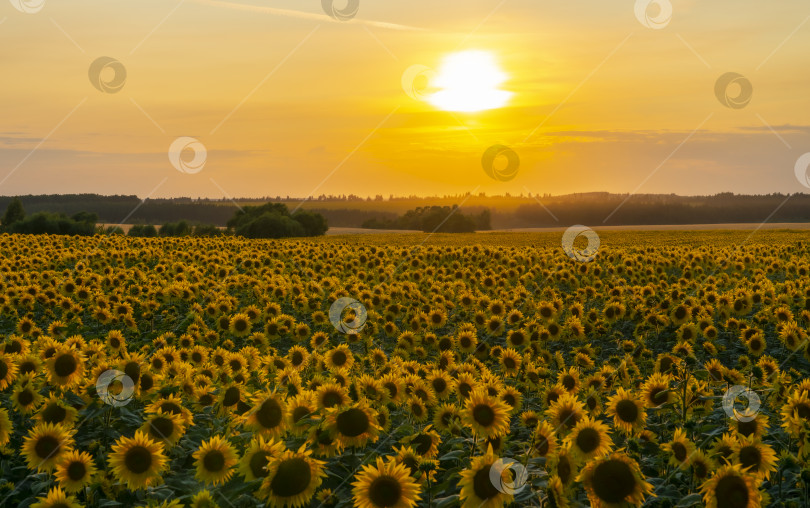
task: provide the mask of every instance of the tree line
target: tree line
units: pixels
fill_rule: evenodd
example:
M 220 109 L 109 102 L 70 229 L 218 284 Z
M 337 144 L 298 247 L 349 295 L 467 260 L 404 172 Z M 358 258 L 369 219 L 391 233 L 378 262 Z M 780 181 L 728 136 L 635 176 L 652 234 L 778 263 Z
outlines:
M 454 233 L 473 232 L 477 230 L 487 230 L 491 229 L 489 210 L 484 210 L 477 214 L 465 214 L 460 212 L 458 205 L 451 206 L 433 206 L 419 207 L 393 219 L 373 219 L 363 222 L 362 228 L 383 229 L 414 230 L 426 232 L 441 232 Z
M 283 203 L 268 203 L 261 206 L 247 206 L 238 210 L 227 222 L 226 228 L 221 228 L 213 224 L 193 224 L 185 220 L 163 223 L 160 227 L 150 224 L 134 224 L 126 234 L 134 237 L 162 237 L 234 235 L 249 238 L 276 238 L 317 236 L 325 234 L 328 229 L 328 222 L 322 215 L 308 211 L 301 210 L 291 213 Z M 65 213 L 40 211 L 27 215 L 22 202 L 19 198 L 14 198 L 8 204 L 0 222 L 0 233 L 33 234 L 76 235 L 88 236 L 96 234 L 116 235 L 125 233 L 121 226 L 98 227 L 98 214 L 94 212 L 81 211 L 69 216 Z
M 810 194 L 795 194 L 741 195 L 722 193 L 710 196 L 644 195 L 611 194 L 603 192 L 564 195 L 488 196 L 478 194 L 461 199 L 457 196 L 359 199 L 339 196 L 319 196 L 305 203 L 305 210 L 322 215 L 332 227 L 361 227 L 365 224 L 396 223 L 405 210 L 462 203 L 461 212 L 466 215 L 476 215 L 490 209 L 490 226 L 496 229 L 511 228 L 561 226 L 576 224 L 634 225 L 659 224 L 690 224 L 760 222 L 768 218 L 772 222 L 810 222 Z M 19 196 L 27 211 L 63 214 L 69 218 L 80 212 L 95 213 L 99 222 L 116 224 L 125 219 L 133 224 L 163 224 L 182 221 L 225 227 L 234 216 L 235 204 L 229 200 L 196 200 L 191 198 L 149 199 L 143 201 L 136 196 L 104 196 L 92 194 Z M 257 199 L 237 199 L 238 204 L 261 207 L 267 202 Z M 276 199 L 296 208 L 301 201 L 289 197 Z M 0 211 L 8 206 L 13 198 L 0 196 Z

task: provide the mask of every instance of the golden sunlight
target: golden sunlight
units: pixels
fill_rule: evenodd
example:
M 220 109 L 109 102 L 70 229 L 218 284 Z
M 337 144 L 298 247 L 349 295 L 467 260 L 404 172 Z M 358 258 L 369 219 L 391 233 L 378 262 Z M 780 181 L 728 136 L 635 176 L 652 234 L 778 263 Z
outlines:
M 450 54 L 444 59 L 443 63 L 431 85 L 440 90 L 428 97 L 428 102 L 438 108 L 446 111 L 465 112 L 474 112 L 504 107 L 513 93 L 498 88 L 508 77 L 500 68 L 494 56 L 489 52 L 477 50 L 471 50 Z

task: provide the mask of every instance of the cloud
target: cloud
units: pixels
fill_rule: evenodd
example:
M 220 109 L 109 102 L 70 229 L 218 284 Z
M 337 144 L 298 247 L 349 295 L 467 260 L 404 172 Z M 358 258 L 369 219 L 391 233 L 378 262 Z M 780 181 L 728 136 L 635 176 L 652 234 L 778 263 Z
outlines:
M 243 11 L 306 19 L 322 22 L 328 22 L 343 23 L 325 14 L 322 14 L 286 9 L 237 3 L 221 0 L 190 0 L 198 4 Z M 386 22 L 358 19 L 356 18 L 347 22 L 363 24 L 370 27 L 406 31 L 420 31 L 425 30 L 420 28 Z
M 784 125 L 762 126 L 744 126 L 740 127 L 741 130 L 754 131 L 769 131 L 773 130 L 779 132 L 797 132 L 806 133 L 810 132 L 810 125 L 802 125 L 782 124 Z
M 43 140 L 39 139 L 41 138 L 24 137 L 4 136 L 0 135 L 0 145 L 7 146 L 16 146 L 24 144 L 33 144 L 38 143 Z

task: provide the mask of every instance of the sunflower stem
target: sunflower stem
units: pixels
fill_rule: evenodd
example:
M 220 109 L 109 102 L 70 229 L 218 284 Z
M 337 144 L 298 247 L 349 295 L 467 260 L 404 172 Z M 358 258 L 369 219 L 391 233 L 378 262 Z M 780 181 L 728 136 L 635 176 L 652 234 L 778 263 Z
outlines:
M 529 456 L 533 448 L 536 436 L 536 432 L 533 432 L 531 441 L 525 455 L 523 464 L 526 469 L 528 470 L 528 466 Z
M 689 376 L 690 373 L 688 367 L 684 367 L 684 376 L 682 394 L 682 424 L 685 428 L 686 421 L 687 411 L 687 396 Z

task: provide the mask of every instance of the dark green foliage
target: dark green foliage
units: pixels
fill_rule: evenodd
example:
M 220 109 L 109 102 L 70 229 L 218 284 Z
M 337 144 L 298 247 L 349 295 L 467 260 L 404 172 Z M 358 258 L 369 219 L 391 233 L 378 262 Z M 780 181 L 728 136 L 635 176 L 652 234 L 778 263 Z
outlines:
M 105 228 L 99 228 L 99 233 L 106 235 L 124 235 L 125 233 L 123 229 L 119 226 L 109 226 Z
M 303 226 L 305 232 L 305 236 L 319 236 L 324 234 L 328 231 L 328 226 L 326 218 L 320 214 L 304 210 L 300 210 L 293 215 L 292 218 Z
M 208 224 L 199 224 L 194 227 L 192 235 L 200 237 L 200 236 L 209 237 L 220 236 L 224 234 L 224 232 L 214 225 Z
M 8 206 L 2 218 L 2 227 L 8 227 L 15 223 L 25 219 L 25 212 L 22 203 L 19 198 L 15 197 Z
M 76 235 L 91 236 L 95 234 L 96 228 L 95 224 L 97 219 L 96 215 L 91 213 L 81 213 L 77 214 L 72 217 L 68 217 L 63 214 L 55 214 L 44 212 L 38 212 L 21 220 L 17 220 L 7 227 L 4 226 L 4 230 L 9 233 L 32 234 L 45 234 Z
M 328 228 L 326 219 L 319 214 L 306 211 L 300 211 L 291 216 L 285 204 L 277 203 L 268 203 L 260 206 L 248 206 L 239 210 L 227 224 L 229 231 L 233 231 L 237 235 L 249 238 L 275 238 L 317 236 L 324 234 Z
M 363 228 L 417 230 L 428 232 L 463 233 L 491 229 L 490 220 L 490 211 L 485 209 L 481 213 L 473 215 L 465 215 L 460 212 L 458 206 L 454 205 L 453 207 L 443 206 L 418 207 L 393 220 L 370 220 L 363 223 Z
M 178 222 L 173 222 L 167 223 L 162 226 L 158 232 L 159 236 L 165 237 L 169 236 L 173 237 L 182 236 L 189 236 L 192 232 L 192 227 L 188 222 L 184 221 L 180 221 Z
M 131 227 L 128 233 L 128 236 L 137 237 L 154 237 L 158 236 L 157 228 L 153 225 L 136 224 Z

